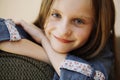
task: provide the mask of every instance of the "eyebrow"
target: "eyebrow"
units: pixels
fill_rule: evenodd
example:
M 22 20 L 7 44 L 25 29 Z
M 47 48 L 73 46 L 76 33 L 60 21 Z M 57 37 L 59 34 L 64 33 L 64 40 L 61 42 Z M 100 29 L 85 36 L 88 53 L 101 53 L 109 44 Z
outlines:
M 51 11 L 53 12 L 57 12 L 63 14 L 62 12 L 56 9 L 52 9 Z
M 84 16 L 75 16 L 73 17 L 83 18 L 87 19 L 92 20 L 94 19 L 92 15 L 92 17 Z M 63 14 L 62 12 L 56 9 L 51 9 L 52 12 L 57 12 Z
M 78 18 L 83 18 L 91 20 L 95 19 L 93 17 L 81 16 Z

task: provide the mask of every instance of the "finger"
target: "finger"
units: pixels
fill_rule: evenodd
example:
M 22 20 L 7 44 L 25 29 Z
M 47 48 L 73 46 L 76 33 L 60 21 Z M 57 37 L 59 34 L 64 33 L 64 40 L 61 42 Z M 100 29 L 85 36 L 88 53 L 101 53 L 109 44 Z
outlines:
M 18 25 L 20 25 L 24 28 L 28 28 L 32 26 L 25 21 L 23 20 L 19 20 L 14 22 Z
M 13 19 L 14 23 L 18 25 L 22 24 L 21 23 L 21 20 L 16 19 L 18 20 Z

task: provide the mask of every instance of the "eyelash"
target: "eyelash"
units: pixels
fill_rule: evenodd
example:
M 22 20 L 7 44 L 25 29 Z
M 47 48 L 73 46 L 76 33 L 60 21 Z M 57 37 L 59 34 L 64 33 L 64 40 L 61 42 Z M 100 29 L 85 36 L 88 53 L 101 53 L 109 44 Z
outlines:
M 84 24 L 84 21 L 81 19 L 77 18 L 72 21 L 76 24 Z
M 52 13 L 51 16 L 57 18 L 61 18 L 61 15 L 58 13 Z

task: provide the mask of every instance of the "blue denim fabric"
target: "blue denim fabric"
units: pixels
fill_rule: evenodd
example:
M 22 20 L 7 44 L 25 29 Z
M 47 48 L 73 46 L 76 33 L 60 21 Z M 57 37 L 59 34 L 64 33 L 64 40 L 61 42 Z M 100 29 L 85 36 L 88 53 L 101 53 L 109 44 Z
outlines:
M 5 20 L 0 18 L 0 41 L 9 40 L 10 38 L 8 30 L 4 22 L 4 21 Z
M 64 69 L 65 68 L 60 68 L 61 72 L 60 71 L 60 76 L 58 76 L 56 72 L 54 75 L 54 76 L 53 80 L 94 80 L 95 70 L 99 70 L 100 71 L 104 74 L 105 78 L 105 80 L 110 80 L 108 78 L 112 67 L 114 58 L 113 55 L 112 50 L 111 52 L 110 48 L 109 44 L 108 44 L 101 53 L 101 54 L 94 58 L 88 61 L 81 58 L 79 58 L 75 56 L 68 54 L 66 58 L 66 60 L 72 60 L 84 63 L 91 65 L 93 69 L 92 74 L 90 77 L 84 75 L 80 73 L 70 70 Z
M 10 35 L 6 25 L 4 21 L 6 20 L 2 18 L 0 18 L 0 41 L 10 40 Z M 16 25 L 15 27 L 16 27 L 21 37 L 21 38 L 25 38 L 30 39 L 30 36 L 24 31 L 22 27 Z

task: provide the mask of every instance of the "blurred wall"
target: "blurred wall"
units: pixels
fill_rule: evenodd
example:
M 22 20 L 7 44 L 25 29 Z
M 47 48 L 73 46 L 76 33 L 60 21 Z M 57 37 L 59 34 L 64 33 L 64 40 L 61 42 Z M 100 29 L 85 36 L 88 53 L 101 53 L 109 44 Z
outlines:
M 34 20 L 37 16 L 39 12 L 41 0 L 0 0 L 0 17 L 3 18 L 8 18 L 19 19 L 23 19 L 29 22 L 33 22 Z
M 120 58 L 120 6 L 119 2 L 120 4 L 120 0 L 114 0 L 116 9 L 116 20 L 115 29 L 117 38 L 116 39 L 116 45 L 117 47 L 116 48 L 117 52 L 119 55 Z M 119 58 L 119 60 L 120 60 L 120 59 Z
M 115 25 L 116 35 L 120 37 L 120 0 L 114 0 L 116 9 L 116 24 Z

